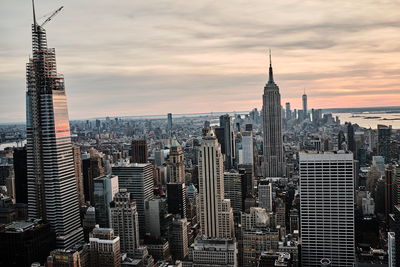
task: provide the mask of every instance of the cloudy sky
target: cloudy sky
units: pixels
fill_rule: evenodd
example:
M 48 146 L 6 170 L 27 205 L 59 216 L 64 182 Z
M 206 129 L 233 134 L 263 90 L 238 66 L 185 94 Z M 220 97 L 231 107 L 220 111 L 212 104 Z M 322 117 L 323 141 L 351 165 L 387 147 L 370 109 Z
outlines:
M 46 25 L 49 47 L 56 47 L 58 71 L 65 76 L 70 118 L 75 119 L 105 116 L 115 116 L 222 111 L 239 111 L 260 108 L 263 87 L 267 79 L 268 58 L 267 51 L 271 47 L 276 82 L 280 87 L 283 104 L 289 100 L 294 108 L 299 107 L 304 87 L 309 97 L 309 106 L 318 108 L 379 106 L 400 105 L 400 0 L 364 0 L 360 1 L 326 0 L 279 0 L 222 0 L 218 1 L 156 0 L 141 1 L 123 0 L 36 0 L 37 14 L 38 19 L 63 5 L 65 9 Z M 31 52 L 31 38 L 30 27 L 32 16 L 30 0 L 0 0 L 0 122 L 25 120 L 25 66 Z

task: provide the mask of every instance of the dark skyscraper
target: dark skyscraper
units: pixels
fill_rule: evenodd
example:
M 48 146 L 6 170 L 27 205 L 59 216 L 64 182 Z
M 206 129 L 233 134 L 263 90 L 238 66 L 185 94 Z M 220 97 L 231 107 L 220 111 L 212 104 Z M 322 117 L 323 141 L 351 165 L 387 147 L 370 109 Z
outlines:
M 305 94 L 305 90 L 303 95 L 302 96 L 303 115 L 303 119 L 306 120 L 308 117 L 308 110 L 307 95 Z
M 354 153 L 355 153 L 355 145 L 354 132 L 354 128 L 352 124 L 350 123 L 348 123 L 347 126 L 347 132 L 348 146 L 348 150 Z
M 232 127 L 231 121 L 231 117 L 227 114 L 225 115 L 220 116 L 220 127 L 216 128 L 215 132 L 217 136 L 218 141 L 221 145 L 221 150 L 222 152 L 225 156 L 224 165 L 225 169 L 229 170 L 234 167 L 235 152 L 235 148 L 234 133 Z
M 74 168 L 67 103 L 64 85 L 64 77 L 57 73 L 56 65 L 55 50 L 47 47 L 46 31 L 42 26 L 37 24 L 33 7 L 34 22 L 32 28 L 33 54 L 26 66 L 27 90 L 26 94 L 27 108 L 27 170 L 28 192 L 28 216 L 32 218 L 42 218 L 49 222 L 52 229 L 57 234 L 57 247 L 66 248 L 83 239 L 82 228 L 80 224 L 78 196 Z
M 341 129 L 338 134 L 338 150 L 342 150 L 344 149 L 343 147 L 343 143 L 346 141 L 344 133 Z
M 264 169 L 265 167 L 264 175 L 267 177 L 282 177 L 284 173 L 283 138 L 282 134 L 281 103 L 281 97 L 279 92 L 279 88 L 274 81 L 271 59 L 271 55 L 270 55 L 269 78 L 268 83 L 264 86 L 263 105 L 263 123 L 264 145 Z
M 179 214 L 181 218 L 185 218 L 186 216 L 186 195 L 185 184 L 183 183 L 168 183 L 167 186 L 167 192 L 168 196 L 167 200 L 168 206 L 168 212 L 175 215 Z
M 27 195 L 28 193 L 27 182 L 27 152 L 26 147 L 21 147 L 23 148 L 16 148 L 14 149 L 13 158 L 14 170 L 15 180 L 15 184 L 16 202 L 18 203 L 22 203 L 26 204 L 28 203 L 28 199 Z
M 141 140 L 133 140 L 131 146 L 131 155 L 132 159 L 131 162 L 134 163 L 147 163 L 148 159 L 148 152 L 147 143 L 145 139 Z
M 391 161 L 390 148 L 391 128 L 391 126 L 382 125 L 378 125 L 378 153 L 379 155 L 384 157 L 385 161 L 385 163 L 389 163 L 390 159 Z

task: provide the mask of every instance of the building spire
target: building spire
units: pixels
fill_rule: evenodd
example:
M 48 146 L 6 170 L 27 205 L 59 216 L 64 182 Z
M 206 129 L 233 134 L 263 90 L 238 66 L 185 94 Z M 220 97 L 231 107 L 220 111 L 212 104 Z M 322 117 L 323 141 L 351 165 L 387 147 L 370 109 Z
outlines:
M 33 14 L 33 22 L 35 30 L 36 30 L 37 23 L 36 20 L 35 7 L 34 0 L 32 0 L 32 4 Z
M 270 62 L 269 71 L 269 78 L 268 83 L 272 83 L 274 82 L 273 77 L 272 63 L 271 54 L 271 49 L 269 49 L 269 58 Z

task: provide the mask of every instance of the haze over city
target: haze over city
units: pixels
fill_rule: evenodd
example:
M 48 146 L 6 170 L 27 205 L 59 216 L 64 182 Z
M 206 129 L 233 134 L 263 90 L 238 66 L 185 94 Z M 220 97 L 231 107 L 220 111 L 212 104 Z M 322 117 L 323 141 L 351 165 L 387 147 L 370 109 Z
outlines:
M 271 48 L 276 80 L 279 84 L 283 102 L 291 102 L 294 108 L 299 108 L 304 87 L 309 97 L 309 105 L 317 108 L 395 106 L 400 102 L 399 89 L 399 46 L 392 38 L 400 35 L 400 3 L 396 1 L 268 1 L 217 1 L 118 1 L 118 5 L 112 1 L 78 1 L 38 0 L 37 15 L 40 22 L 44 20 L 42 16 L 64 5 L 62 13 L 46 27 L 49 47 L 56 47 L 58 72 L 65 74 L 70 119 L 78 119 L 109 116 L 124 116 L 172 113 L 184 113 L 249 110 L 261 107 L 261 96 L 267 78 L 268 66 L 267 50 Z M 32 21 L 30 1 L 2 0 L 0 4 L 0 16 L 2 20 L 0 46 L 0 122 L 25 121 L 25 65 L 31 49 L 30 25 Z

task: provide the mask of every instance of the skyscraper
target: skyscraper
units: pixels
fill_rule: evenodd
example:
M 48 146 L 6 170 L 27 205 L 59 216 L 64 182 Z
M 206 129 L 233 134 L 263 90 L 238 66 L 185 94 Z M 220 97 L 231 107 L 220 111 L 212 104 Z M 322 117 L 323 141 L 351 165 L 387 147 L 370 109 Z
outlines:
M 331 261 L 333 266 L 353 266 L 355 259 L 354 199 L 354 168 L 353 155 L 350 153 L 300 153 L 299 158 L 300 164 L 300 219 L 302 242 L 302 265 L 312 267 L 321 265 L 321 260 L 324 259 Z
M 289 102 L 288 101 L 285 105 L 285 114 L 286 120 L 290 120 L 292 116 L 291 111 L 291 106 Z
M 179 215 L 181 219 L 186 217 L 186 191 L 185 184 L 183 183 L 168 183 L 167 186 L 167 194 L 168 212 L 174 215 Z
M 112 175 L 107 175 L 94 179 L 94 202 L 96 223 L 103 228 L 107 228 L 111 227 L 110 224 L 110 219 L 111 215 L 110 208 L 110 203 L 112 202 L 115 195 L 119 192 L 118 176 Z
M 168 178 L 168 182 L 173 183 L 184 183 L 185 181 L 185 172 L 184 157 L 184 153 L 181 146 L 180 145 L 175 139 L 170 148 L 170 152 L 169 157 L 167 164 Z
M 139 246 L 139 230 L 138 215 L 135 201 L 131 200 L 129 192 L 125 189 L 121 189 L 120 192 L 115 195 L 114 200 L 111 205 L 111 225 L 114 230 L 116 235 L 120 236 L 120 242 L 121 252 L 126 253 L 131 257 L 134 257 L 135 251 Z
M 112 174 L 117 175 L 119 183 L 119 188 L 123 188 L 127 189 L 130 194 L 132 199 L 136 201 L 138 216 L 139 214 L 139 222 L 140 236 L 144 237 L 146 231 L 145 222 L 145 201 L 153 199 L 153 168 L 151 164 L 135 163 L 120 162 L 112 167 Z
M 391 126 L 381 125 L 377 125 L 378 131 L 378 153 L 379 155 L 384 157 L 385 161 L 385 163 L 389 163 L 391 159 L 390 146 L 391 130 L 392 130 Z
M 166 126 L 168 134 L 171 135 L 172 127 L 173 126 L 172 113 L 168 113 L 167 116 L 167 128 Z
M 56 65 L 55 50 L 47 47 L 46 30 L 36 23 L 34 6 L 33 8 L 34 22 L 32 28 L 33 56 L 29 60 L 26 67 L 27 73 L 27 90 L 26 94 L 27 108 L 27 169 L 28 191 L 28 215 L 32 218 L 42 218 L 49 222 L 52 229 L 57 233 L 57 247 L 66 248 L 83 239 L 83 231 L 80 224 L 78 196 L 74 168 L 67 103 L 64 84 L 64 77 L 57 73 Z
M 79 146 L 73 146 L 72 148 L 74 163 L 75 176 L 78 190 L 78 196 L 80 205 L 83 206 L 85 203 L 84 194 L 83 175 L 82 171 L 82 167 L 81 150 Z
M 148 159 L 148 154 L 147 141 L 144 139 L 140 140 L 133 140 L 131 146 L 131 158 L 133 163 L 147 163 Z
M 198 162 L 199 174 L 199 215 L 202 234 L 209 238 L 233 238 L 233 212 L 231 206 L 230 200 L 224 199 L 224 176 L 223 159 L 220 147 L 215 137 L 207 136 L 203 138 L 202 143 L 199 149 L 199 158 Z
M 282 177 L 284 173 L 283 138 L 282 134 L 281 103 L 281 99 L 279 91 L 279 88 L 274 81 L 271 59 L 271 55 L 270 55 L 269 78 L 268 83 L 264 86 L 263 105 L 263 124 L 264 146 L 264 172 L 265 177 Z
M 13 160 L 15 180 L 15 185 L 16 203 L 22 203 L 27 204 L 28 202 L 27 197 L 28 193 L 27 188 L 27 154 L 26 145 L 25 147 L 19 148 L 15 148 L 14 151 L 13 156 Z
M 305 92 L 305 90 L 303 95 L 302 96 L 303 115 L 303 119 L 305 120 L 308 119 L 308 113 L 307 100 L 307 96 Z
M 115 235 L 113 229 L 109 228 L 101 228 L 95 227 L 92 232 L 89 239 L 90 245 L 90 261 L 91 267 L 95 267 L 99 266 L 106 267 L 120 267 L 121 265 L 120 237 Z

